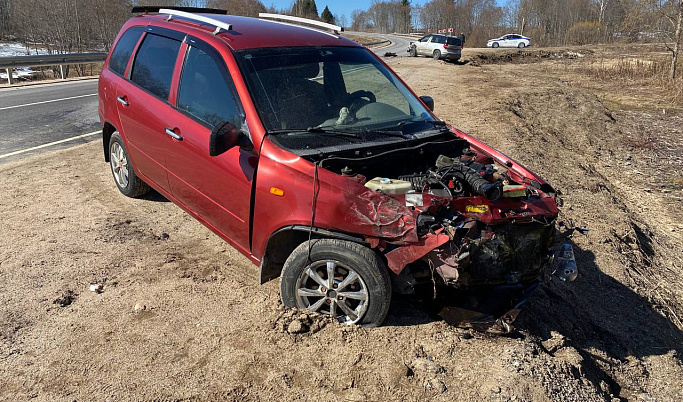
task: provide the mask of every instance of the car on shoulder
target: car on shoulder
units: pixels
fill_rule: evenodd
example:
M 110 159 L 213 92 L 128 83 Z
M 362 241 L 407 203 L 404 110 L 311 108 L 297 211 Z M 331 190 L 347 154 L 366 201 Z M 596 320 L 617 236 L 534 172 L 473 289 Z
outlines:
M 462 38 L 438 34 L 431 34 L 425 36 L 414 42 L 410 42 L 408 52 L 411 56 L 416 57 L 421 55 L 425 56 L 429 56 L 435 59 L 439 60 L 458 61 L 461 57 L 461 53 L 463 46 Z
M 487 43 L 487 47 L 497 48 L 500 47 L 505 47 L 522 48 L 527 47 L 531 45 L 531 39 L 527 37 L 521 35 L 515 34 L 508 34 L 498 38 L 489 40 Z
M 225 15 L 225 11 L 146 7 L 122 27 L 104 63 L 98 86 L 104 157 L 117 188 L 125 196 L 142 197 L 153 188 L 234 247 L 259 269 L 260 283 L 279 278 L 282 304 L 327 315 L 343 323 L 376 326 L 385 320 L 394 293 L 437 296 L 445 300 L 461 300 L 451 319 L 467 309 L 466 321 L 506 331 L 533 290 L 542 283 L 551 265 L 559 198 L 552 186 L 516 161 L 439 119 L 433 112 L 434 100 L 427 96 L 418 97 L 374 52 L 338 34 L 342 28 L 309 19 L 305 28 L 287 16 L 252 18 Z M 570 280 L 571 263 L 563 269 L 554 269 Z M 561 256 L 572 263 L 571 248 Z M 131 218 L 140 212 L 130 209 Z

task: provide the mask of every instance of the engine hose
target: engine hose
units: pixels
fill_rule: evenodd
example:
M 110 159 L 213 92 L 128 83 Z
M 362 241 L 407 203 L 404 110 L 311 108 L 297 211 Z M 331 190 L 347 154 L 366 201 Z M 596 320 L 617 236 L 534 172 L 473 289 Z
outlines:
M 490 200 L 497 200 L 502 194 L 503 186 L 501 182 L 499 181 L 492 183 L 485 179 L 475 170 L 465 165 L 461 165 L 457 164 L 449 168 L 462 174 L 464 178 L 471 187 L 472 191 L 485 197 Z

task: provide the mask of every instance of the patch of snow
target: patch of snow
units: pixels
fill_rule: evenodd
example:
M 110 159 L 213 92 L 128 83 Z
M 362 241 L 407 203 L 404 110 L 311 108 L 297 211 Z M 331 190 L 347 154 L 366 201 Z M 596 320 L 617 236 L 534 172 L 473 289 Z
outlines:
M 26 45 L 18 42 L 0 42 L 0 57 L 18 56 L 27 55 Z M 47 54 L 47 50 L 43 48 L 38 48 L 38 54 Z M 30 54 L 36 54 L 35 48 L 31 47 Z

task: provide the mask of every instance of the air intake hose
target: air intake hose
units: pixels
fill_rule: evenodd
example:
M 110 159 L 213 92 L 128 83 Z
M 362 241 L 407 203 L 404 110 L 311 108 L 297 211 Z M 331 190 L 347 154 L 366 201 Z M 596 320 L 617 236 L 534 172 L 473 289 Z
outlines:
M 471 187 L 472 191 L 485 197 L 490 200 L 495 200 L 501 197 L 503 190 L 503 184 L 499 181 L 492 183 L 485 179 L 475 170 L 468 166 L 457 164 L 449 168 L 459 172 L 463 175 L 463 177 Z

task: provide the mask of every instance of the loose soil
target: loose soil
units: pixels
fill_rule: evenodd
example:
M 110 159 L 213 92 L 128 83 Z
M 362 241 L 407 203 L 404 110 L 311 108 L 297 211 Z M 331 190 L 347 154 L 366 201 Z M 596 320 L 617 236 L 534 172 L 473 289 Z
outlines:
M 185 213 L 156 194 L 136 201 L 118 194 L 97 142 L 0 165 L 2 223 L 0 257 L 0 399 L 7 400 L 378 400 L 520 400 L 524 401 L 683 400 L 683 287 L 681 250 L 683 243 L 681 114 L 619 107 L 620 93 L 607 85 L 587 85 L 560 60 L 550 57 L 535 63 L 444 63 L 425 58 L 402 58 L 391 65 L 419 93 L 434 96 L 438 115 L 538 172 L 563 193 L 564 205 L 558 226 L 574 246 L 581 274 L 571 285 L 551 280 L 533 295 L 510 337 L 496 336 L 451 327 L 408 298 L 396 296 L 384 326 L 372 329 L 344 326 L 318 316 L 281 308 L 277 280 L 258 286 L 256 267 Z M 91 283 L 103 283 L 102 293 L 89 291 Z M 587 234 L 569 230 L 585 226 Z

